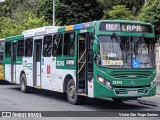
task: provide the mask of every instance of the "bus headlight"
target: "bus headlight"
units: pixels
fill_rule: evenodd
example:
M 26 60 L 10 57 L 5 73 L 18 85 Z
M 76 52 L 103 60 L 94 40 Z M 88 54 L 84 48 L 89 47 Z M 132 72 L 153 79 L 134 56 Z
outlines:
M 155 84 L 157 78 L 156 77 L 151 81 L 150 88 L 154 86 L 153 85 Z
M 99 82 L 110 88 L 112 88 L 111 82 L 108 81 L 102 77 L 100 77 L 98 76 L 97 78 Z

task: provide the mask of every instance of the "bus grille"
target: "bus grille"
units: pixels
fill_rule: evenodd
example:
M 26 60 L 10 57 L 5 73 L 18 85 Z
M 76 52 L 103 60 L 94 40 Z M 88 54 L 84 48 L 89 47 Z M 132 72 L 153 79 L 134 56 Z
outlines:
M 119 95 L 128 94 L 128 90 L 126 89 L 118 89 L 114 91 L 116 92 L 115 93 Z M 135 90 L 138 92 L 136 93 L 140 94 L 144 94 L 148 92 L 147 88 L 139 88 Z
M 119 79 L 123 79 L 121 78 L 126 79 L 136 79 L 147 78 L 153 75 L 153 73 L 148 71 L 143 72 L 145 71 L 138 71 L 134 72 L 136 71 L 132 72 L 128 71 L 129 72 L 125 71 L 126 72 L 118 71 L 113 71 L 115 72 L 111 72 L 109 75 L 114 78 Z

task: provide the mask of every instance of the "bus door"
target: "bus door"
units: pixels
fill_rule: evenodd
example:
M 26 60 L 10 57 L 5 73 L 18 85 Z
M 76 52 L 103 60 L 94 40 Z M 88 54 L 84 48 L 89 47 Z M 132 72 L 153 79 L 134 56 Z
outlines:
M 41 86 L 41 58 L 42 44 L 42 39 L 35 39 L 34 42 L 34 46 L 33 61 L 33 86 Z
M 87 93 L 88 91 L 88 81 L 91 81 L 93 77 L 93 57 L 92 42 L 93 42 L 90 36 L 92 34 L 90 33 L 80 33 L 78 36 L 78 45 L 77 49 L 78 47 L 77 53 L 78 51 L 77 56 L 77 81 L 76 86 L 78 94 L 79 93 L 84 93 L 89 94 Z
M 16 58 L 17 46 L 17 42 L 13 42 L 15 43 L 11 43 L 11 50 L 12 48 L 11 53 L 11 82 L 14 82 L 15 84 L 16 80 Z

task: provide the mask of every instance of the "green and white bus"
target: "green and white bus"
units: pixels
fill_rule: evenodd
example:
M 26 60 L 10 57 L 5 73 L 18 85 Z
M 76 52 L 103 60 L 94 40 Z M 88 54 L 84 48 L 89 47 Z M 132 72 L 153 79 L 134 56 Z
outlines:
M 156 93 L 156 80 L 155 57 L 154 48 L 155 50 L 155 35 L 153 27 L 151 24 L 137 21 L 117 20 L 100 20 L 102 21 L 97 21 L 61 27 L 50 26 L 24 31 L 22 35 L 9 37 L 5 39 L 5 51 L 4 55 L 5 73 L 5 79 L 13 83 L 20 84 L 22 93 L 31 92 L 34 88 L 50 90 L 68 94 L 67 95 L 68 102 L 72 104 L 78 104 L 84 95 L 91 98 L 111 98 L 116 101 L 120 101 L 130 99 L 134 99 L 147 96 L 154 96 Z
M 3 70 L 3 59 L 4 45 L 4 39 L 0 39 L 0 80 L 4 80 L 3 73 L 4 75 Z

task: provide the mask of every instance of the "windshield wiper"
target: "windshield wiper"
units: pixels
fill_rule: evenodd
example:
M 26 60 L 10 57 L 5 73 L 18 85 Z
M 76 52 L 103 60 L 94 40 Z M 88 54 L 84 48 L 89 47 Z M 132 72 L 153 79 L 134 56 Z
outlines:
M 120 46 L 122 46 L 125 51 L 126 51 L 126 47 L 125 46 L 118 37 L 116 33 L 113 33 L 113 35 L 111 37 L 113 37 Z M 111 39 L 112 39 L 113 38 L 111 38 Z

